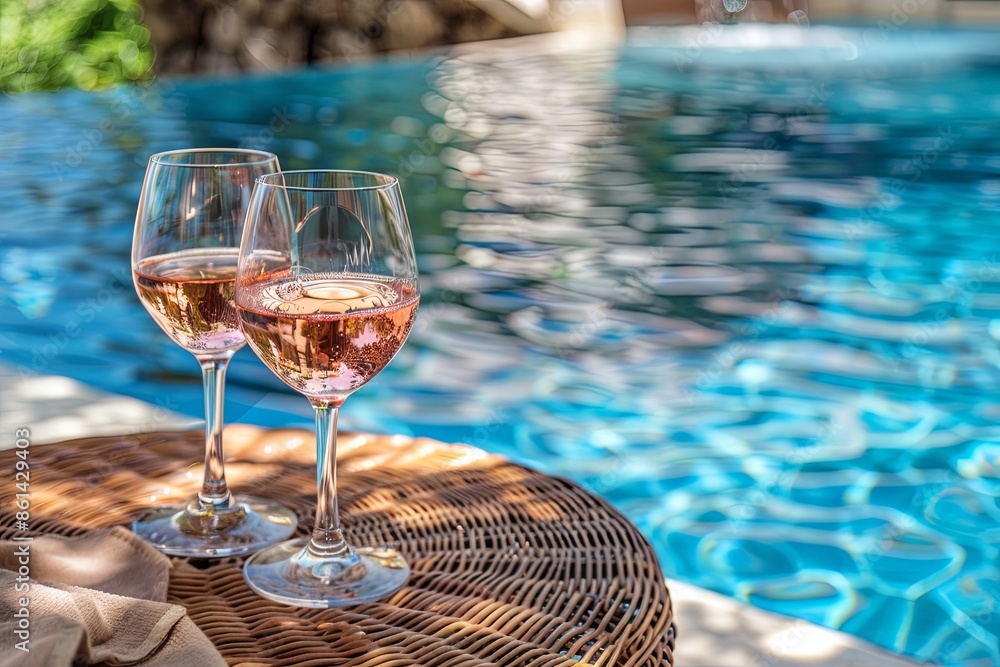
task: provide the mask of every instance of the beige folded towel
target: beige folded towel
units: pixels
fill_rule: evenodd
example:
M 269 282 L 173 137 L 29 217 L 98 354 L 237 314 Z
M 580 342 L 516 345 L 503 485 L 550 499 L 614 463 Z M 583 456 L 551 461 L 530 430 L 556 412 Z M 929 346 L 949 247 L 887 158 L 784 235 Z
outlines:
M 144 667 L 223 667 L 227 665 L 208 639 L 187 616 L 183 607 L 165 603 L 170 564 L 168 559 L 123 528 L 95 531 L 76 538 L 39 537 L 29 542 L 0 542 L 0 623 L 0 667 L 71 667 L 75 664 L 92 665 L 140 665 Z M 30 581 L 19 570 L 25 559 L 30 573 Z

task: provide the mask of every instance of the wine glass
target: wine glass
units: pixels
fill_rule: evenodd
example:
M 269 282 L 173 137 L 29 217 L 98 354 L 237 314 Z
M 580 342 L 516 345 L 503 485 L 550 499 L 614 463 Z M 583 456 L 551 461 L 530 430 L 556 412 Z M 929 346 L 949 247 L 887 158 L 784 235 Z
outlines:
M 293 511 L 277 503 L 245 495 L 231 496 L 225 477 L 222 433 L 225 374 L 229 360 L 245 343 L 232 298 L 240 239 L 255 177 L 279 171 L 276 155 L 260 151 L 229 149 L 192 149 L 155 154 L 150 158 L 138 207 L 132 253 L 133 278 L 140 301 L 159 326 L 179 345 L 193 354 L 201 365 L 205 392 L 206 440 L 203 486 L 197 497 L 185 506 L 155 507 L 132 523 L 132 530 L 166 554 L 185 556 L 218 557 L 249 553 L 290 537 L 298 523 Z
M 402 555 L 387 546 L 353 547 L 346 542 L 339 523 L 336 483 L 336 438 L 338 410 L 348 396 L 382 370 L 402 346 L 413 324 L 419 301 L 416 263 L 408 222 L 397 179 L 368 172 L 328 171 L 292 171 L 258 177 L 241 245 L 235 295 L 243 331 L 251 348 L 280 379 L 309 399 L 315 409 L 318 476 L 318 508 L 312 536 L 277 544 L 254 555 L 244 565 L 244 577 L 251 588 L 264 597 L 288 604 L 309 607 L 339 607 L 376 600 L 404 586 L 410 570 Z

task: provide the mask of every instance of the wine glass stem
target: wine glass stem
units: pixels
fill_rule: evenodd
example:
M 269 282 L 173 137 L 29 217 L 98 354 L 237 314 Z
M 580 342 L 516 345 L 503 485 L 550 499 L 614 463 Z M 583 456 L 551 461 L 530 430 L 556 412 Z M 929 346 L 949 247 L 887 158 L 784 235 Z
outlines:
M 315 402 L 314 405 L 316 417 L 317 471 L 318 499 L 316 520 L 311 539 L 307 549 L 311 555 L 320 558 L 338 558 L 349 557 L 353 555 L 351 548 L 347 545 L 340 528 L 337 488 L 336 456 L 337 422 L 340 405 Z
M 223 442 L 223 416 L 225 376 L 231 354 L 224 357 L 212 357 L 199 359 L 202 369 L 204 389 L 206 424 L 205 428 L 206 444 L 204 464 L 204 477 L 202 489 L 199 493 L 199 500 L 205 505 L 212 505 L 220 509 L 228 508 L 230 496 L 225 477 Z

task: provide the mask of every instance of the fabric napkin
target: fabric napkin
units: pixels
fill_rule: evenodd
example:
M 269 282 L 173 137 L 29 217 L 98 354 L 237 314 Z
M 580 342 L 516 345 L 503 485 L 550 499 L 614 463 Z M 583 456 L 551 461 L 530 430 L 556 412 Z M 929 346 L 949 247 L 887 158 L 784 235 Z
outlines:
M 76 665 L 138 665 L 142 667 L 225 667 L 225 661 L 204 634 L 189 620 L 183 607 L 165 603 L 169 576 L 169 560 L 126 529 L 97 530 L 75 538 L 39 537 L 31 541 L 0 541 L 0 667 L 72 667 Z M 28 577 L 21 570 L 27 560 Z

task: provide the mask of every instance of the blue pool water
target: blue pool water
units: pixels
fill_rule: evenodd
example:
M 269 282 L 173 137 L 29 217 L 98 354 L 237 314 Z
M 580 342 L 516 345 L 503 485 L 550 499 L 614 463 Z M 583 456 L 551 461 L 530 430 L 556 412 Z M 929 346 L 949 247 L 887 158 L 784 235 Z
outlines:
M 0 229 L 0 359 L 28 373 L 59 373 L 193 415 L 202 413 L 196 364 L 160 332 L 135 299 L 128 272 L 131 226 L 145 159 L 150 152 L 193 145 L 253 145 L 276 151 L 285 167 L 335 166 L 401 173 L 420 258 L 424 300 L 416 330 L 394 364 L 346 404 L 344 426 L 470 442 L 583 484 L 619 506 L 654 541 L 667 574 L 762 606 L 838 628 L 917 658 L 947 665 L 1000 665 L 1000 404 L 1000 37 L 986 33 L 813 29 L 809 33 L 748 26 L 724 30 L 634 32 L 623 47 L 584 49 L 531 41 L 365 65 L 227 80 L 178 80 L 98 95 L 70 92 L 0 98 L 0 177 L 5 193 Z M 229 381 L 228 421 L 309 424 L 308 408 L 245 350 L 235 358 Z

